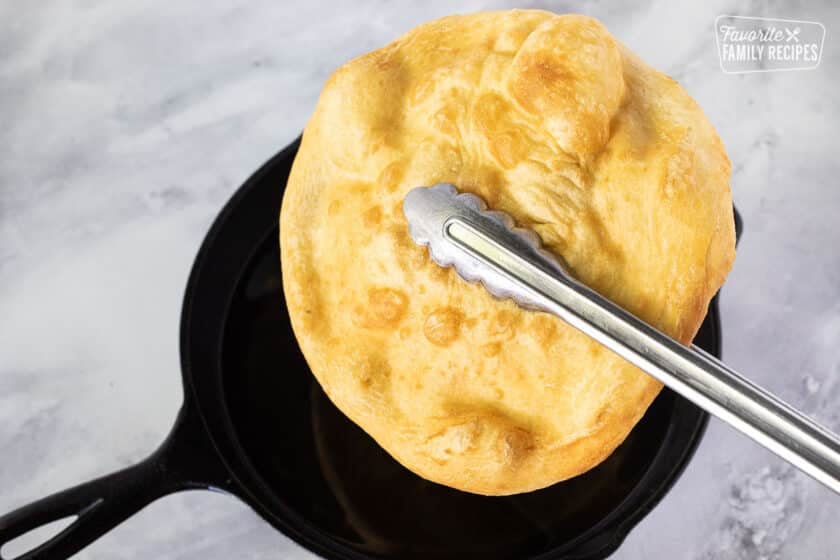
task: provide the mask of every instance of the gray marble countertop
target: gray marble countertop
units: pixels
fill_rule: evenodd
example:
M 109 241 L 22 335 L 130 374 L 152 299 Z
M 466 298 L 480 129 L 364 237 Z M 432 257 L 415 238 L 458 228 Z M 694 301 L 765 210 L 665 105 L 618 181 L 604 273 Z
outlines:
M 79 482 L 126 466 L 148 455 L 166 435 L 181 402 L 178 350 L 179 307 L 191 262 L 212 219 L 241 181 L 300 132 L 328 75 L 345 60 L 384 44 L 420 22 L 449 13 L 515 6 L 592 14 L 652 65 L 674 76 L 697 99 L 721 134 L 732 160 L 734 197 L 747 225 L 737 261 L 722 295 L 725 360 L 835 430 L 840 430 L 840 159 L 835 146 L 840 109 L 835 78 L 840 72 L 840 42 L 833 33 L 840 11 L 830 0 L 770 4 L 719 0 L 691 4 L 654 0 L 639 2 L 405 2 L 314 0 L 298 3 L 263 0 L 136 0 L 132 2 L 41 0 L 0 4 L 0 334 L 0 512 Z M 614 559 L 831 559 L 840 555 L 839 498 L 714 419 L 694 459 L 665 500 L 634 530 Z M 188 492 L 161 499 L 82 552 L 80 558 L 274 559 L 313 558 L 232 497 L 211 492 Z M 713 30 L 715 16 L 735 13 L 822 21 L 828 30 L 822 64 L 814 71 L 727 75 L 719 68 Z

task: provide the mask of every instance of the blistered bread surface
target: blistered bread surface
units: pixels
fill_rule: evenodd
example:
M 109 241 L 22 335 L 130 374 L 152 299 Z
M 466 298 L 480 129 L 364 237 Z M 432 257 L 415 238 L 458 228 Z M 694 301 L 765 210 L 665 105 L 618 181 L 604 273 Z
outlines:
M 346 63 L 330 77 L 308 124 L 285 191 L 280 222 L 284 292 L 294 331 L 311 370 L 333 403 L 403 465 L 424 478 L 472 493 L 503 495 L 534 490 L 583 473 L 605 459 L 623 441 L 659 392 L 661 384 L 552 315 L 524 310 L 460 279 L 453 270 L 440 268 L 410 239 L 401 204 L 411 187 L 449 182 L 513 216 L 518 225 L 533 229 L 579 280 L 683 343 L 690 343 L 734 259 L 733 211 L 729 186 L 730 164 L 718 136 L 698 106 L 674 80 L 646 65 L 613 38 L 601 23 L 588 17 L 519 10 L 448 17 L 424 24 L 385 47 Z

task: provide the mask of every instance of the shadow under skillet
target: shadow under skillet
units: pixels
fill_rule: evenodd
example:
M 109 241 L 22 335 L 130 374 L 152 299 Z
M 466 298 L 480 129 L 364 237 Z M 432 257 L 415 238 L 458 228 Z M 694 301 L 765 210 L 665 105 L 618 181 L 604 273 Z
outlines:
M 636 521 L 661 497 L 663 477 L 669 486 L 695 448 L 706 415 L 665 388 L 629 436 L 606 461 L 585 474 L 538 491 L 507 497 L 487 497 L 462 492 L 424 480 L 403 467 L 331 404 L 311 374 L 296 343 L 285 308 L 276 228 L 259 247 L 242 279 L 231 304 L 222 345 L 228 408 L 241 444 L 253 466 L 275 495 L 313 526 L 364 553 L 386 558 L 442 559 L 447 558 L 523 558 L 561 549 L 601 528 L 606 520 L 618 516 Z M 715 354 L 719 336 L 715 316 L 709 315 L 694 342 Z M 667 461 L 675 464 L 659 465 L 652 478 L 652 463 Z

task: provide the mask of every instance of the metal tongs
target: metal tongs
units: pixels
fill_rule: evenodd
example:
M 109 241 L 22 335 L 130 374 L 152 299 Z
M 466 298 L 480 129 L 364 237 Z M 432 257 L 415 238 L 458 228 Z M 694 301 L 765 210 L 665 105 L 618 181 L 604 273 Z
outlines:
M 416 187 L 405 196 L 403 207 L 413 240 L 419 245 L 428 246 L 432 258 L 441 266 L 454 268 L 467 282 L 481 282 L 490 293 L 499 298 L 510 298 L 524 308 L 552 313 L 657 379 L 682 396 L 731 425 L 836 492 L 840 494 L 840 439 L 789 405 L 751 382 L 700 348 L 684 346 L 574 279 L 558 258 L 541 248 L 541 241 L 534 231 L 516 228 L 511 217 L 502 212 L 488 210 L 486 204 L 477 196 L 459 192 L 452 184 L 439 184 L 432 187 Z

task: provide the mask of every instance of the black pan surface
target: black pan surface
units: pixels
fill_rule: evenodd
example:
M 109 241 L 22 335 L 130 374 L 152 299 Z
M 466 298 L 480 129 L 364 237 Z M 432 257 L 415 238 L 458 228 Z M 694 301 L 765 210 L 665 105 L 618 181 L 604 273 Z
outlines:
M 175 491 L 198 488 L 226 491 L 245 501 L 275 527 L 318 554 L 331 559 L 369 558 L 600 559 L 609 556 L 632 528 L 673 486 L 695 449 L 707 423 L 707 414 L 667 389 L 663 391 L 627 439 L 603 464 L 581 476 L 532 493 L 506 497 L 485 497 L 464 493 L 420 479 L 397 463 L 331 404 L 309 371 L 293 336 L 283 299 L 277 218 L 285 183 L 298 146 L 297 140 L 267 163 L 241 187 L 219 215 L 199 251 L 186 290 L 182 314 L 181 351 L 185 403 L 172 433 L 153 455 L 134 466 L 43 499 L 0 517 L 0 546 L 27 531 L 68 515 L 78 517 L 66 530 L 19 558 L 26 560 L 68 557 L 158 497 Z M 716 300 L 694 343 L 719 357 L 721 340 Z

